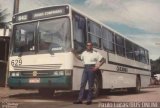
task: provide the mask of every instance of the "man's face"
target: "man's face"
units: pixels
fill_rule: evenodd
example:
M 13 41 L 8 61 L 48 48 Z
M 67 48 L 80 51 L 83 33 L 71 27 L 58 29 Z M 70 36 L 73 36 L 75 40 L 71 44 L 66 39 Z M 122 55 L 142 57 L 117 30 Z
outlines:
M 89 51 L 93 49 L 93 47 L 92 43 L 87 43 L 87 44 L 86 48 L 87 46 L 87 50 L 89 50 Z

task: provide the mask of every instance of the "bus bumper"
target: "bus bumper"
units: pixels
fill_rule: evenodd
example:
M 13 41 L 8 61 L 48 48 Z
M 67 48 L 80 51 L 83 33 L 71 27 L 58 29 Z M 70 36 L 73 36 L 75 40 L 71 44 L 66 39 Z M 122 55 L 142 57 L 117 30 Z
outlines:
M 58 77 L 42 78 L 26 78 L 10 77 L 8 79 L 8 86 L 12 89 L 32 89 L 47 88 L 52 88 L 56 90 L 61 89 L 61 90 L 64 89 L 71 89 L 72 87 L 71 81 L 72 82 L 71 76 L 60 76 Z M 32 80 L 33 80 L 36 79 L 34 80 L 38 79 L 40 81 L 34 82 L 29 81 Z

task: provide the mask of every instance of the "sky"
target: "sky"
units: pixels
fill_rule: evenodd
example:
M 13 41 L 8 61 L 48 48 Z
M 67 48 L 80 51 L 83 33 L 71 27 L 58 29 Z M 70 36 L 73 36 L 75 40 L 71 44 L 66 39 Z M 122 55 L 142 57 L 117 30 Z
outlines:
M 160 0 L 20 0 L 20 12 L 22 12 L 33 9 L 45 6 L 57 5 L 62 4 L 70 4 L 74 7 L 86 14 L 99 21 L 107 25 L 113 29 L 124 35 L 126 37 L 132 40 L 136 43 L 148 49 L 150 53 L 150 58 L 154 60 L 160 57 L 160 13 L 159 15 L 160 7 Z M 3 9 L 7 9 L 7 12 L 11 14 L 8 16 L 6 21 L 12 20 L 11 19 L 11 18 L 13 11 L 13 1 L 15 0 L 0 0 L 0 8 Z

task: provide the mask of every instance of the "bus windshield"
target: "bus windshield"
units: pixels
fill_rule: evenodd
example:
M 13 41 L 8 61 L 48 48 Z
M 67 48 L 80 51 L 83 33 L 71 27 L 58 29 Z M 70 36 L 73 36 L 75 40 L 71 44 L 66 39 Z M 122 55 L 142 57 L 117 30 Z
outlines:
M 25 52 L 33 52 L 35 49 L 35 45 L 34 41 L 36 30 L 36 25 L 38 24 L 34 23 L 27 23 L 29 24 L 24 24 L 15 26 L 15 30 L 14 28 L 15 32 L 14 30 L 15 35 L 13 35 L 14 37 L 14 46 L 13 44 L 14 49 L 14 51 L 13 49 L 14 53 Z
M 43 21 L 39 23 L 39 49 L 40 51 L 44 51 L 48 50 L 52 52 L 67 51 L 69 49 L 70 45 L 70 38 L 69 33 L 70 35 L 69 28 L 69 19 L 67 18 L 62 18 L 60 19 L 51 20 L 47 21 Z
M 71 46 L 70 37 L 70 28 L 69 19 L 67 18 L 59 18 L 59 19 L 40 21 L 39 20 L 39 25 L 38 22 L 25 24 L 15 26 L 15 35 L 14 39 L 13 52 L 16 53 L 23 53 L 21 52 L 28 53 L 34 53 L 35 51 L 48 53 L 49 52 L 54 52 L 52 53 L 67 51 L 69 50 Z M 36 26 L 38 25 L 38 27 Z

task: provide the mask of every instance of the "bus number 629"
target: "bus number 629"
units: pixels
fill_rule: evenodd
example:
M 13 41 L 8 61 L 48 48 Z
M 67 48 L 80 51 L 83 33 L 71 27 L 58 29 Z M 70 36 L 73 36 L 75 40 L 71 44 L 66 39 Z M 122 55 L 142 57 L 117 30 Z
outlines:
M 18 66 L 22 65 L 22 59 L 14 59 L 16 60 L 11 60 L 11 65 L 14 66 Z

